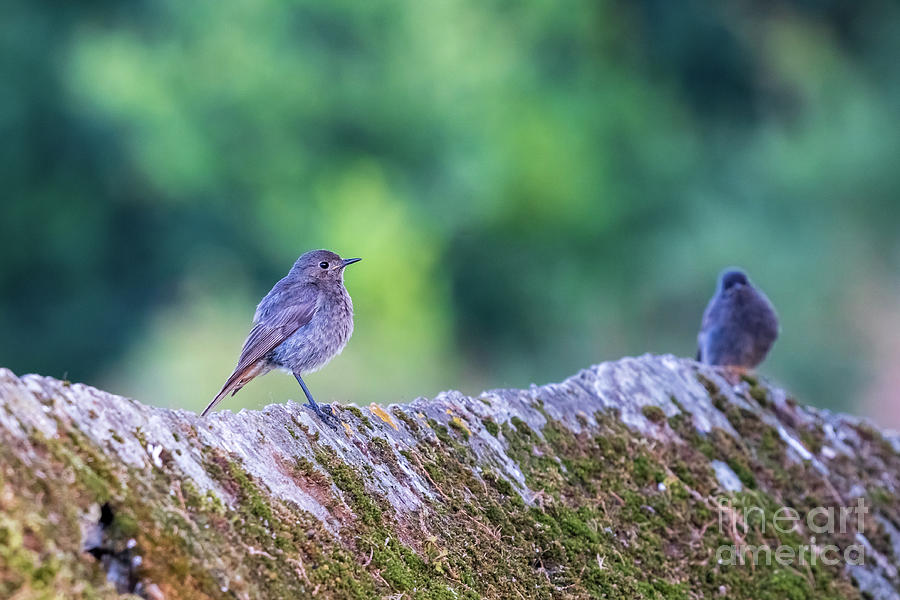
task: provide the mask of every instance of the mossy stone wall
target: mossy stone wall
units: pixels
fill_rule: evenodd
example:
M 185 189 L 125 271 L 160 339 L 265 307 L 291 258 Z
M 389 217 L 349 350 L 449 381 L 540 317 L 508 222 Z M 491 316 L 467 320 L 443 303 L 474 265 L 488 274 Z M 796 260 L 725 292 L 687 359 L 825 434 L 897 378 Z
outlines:
M 896 598 L 900 592 L 900 442 L 864 421 L 803 407 L 778 387 L 669 356 L 644 356 L 594 366 L 563 382 L 524 390 L 496 390 L 471 398 L 453 391 L 406 405 L 335 408 L 343 426 L 330 430 L 295 402 L 235 414 L 225 411 L 203 420 L 191 413 L 153 408 L 81 385 L 0 370 L 0 598 L 182 598 L 706 598 L 791 599 Z M 720 550 L 739 543 L 789 549 L 808 560 L 754 565 L 727 564 Z M 855 506 L 861 499 L 870 511 L 843 531 L 821 534 L 805 521 L 812 512 Z M 827 545 L 843 550 L 856 544 L 866 549 L 865 565 L 809 561 Z M 794 530 L 779 531 L 766 519 L 785 507 L 796 510 L 800 520 Z

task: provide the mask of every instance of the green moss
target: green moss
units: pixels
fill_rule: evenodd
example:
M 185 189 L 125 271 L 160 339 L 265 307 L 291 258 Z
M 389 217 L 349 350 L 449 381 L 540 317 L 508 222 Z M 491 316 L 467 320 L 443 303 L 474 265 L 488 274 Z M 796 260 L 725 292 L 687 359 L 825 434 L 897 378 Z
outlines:
M 665 413 L 659 406 L 651 405 L 644 405 L 641 410 L 643 415 L 652 422 L 657 423 L 663 423 L 666 419 Z
M 394 407 L 391 412 L 396 418 L 405 424 L 409 428 L 412 433 L 416 433 L 420 430 L 420 426 L 416 423 L 415 419 L 398 407 Z
M 120 486 L 119 479 L 113 471 L 105 457 L 76 430 L 71 430 L 66 433 L 65 437 L 48 439 L 37 433 L 33 435 L 32 440 L 34 444 L 42 448 L 71 469 L 77 482 L 88 490 L 96 502 L 101 504 L 106 502 L 116 494 Z
M 685 431 L 692 427 L 692 416 L 684 410 L 668 418 L 669 427 L 675 431 Z
M 743 373 L 741 376 L 741 380 L 747 383 L 750 387 L 754 387 L 759 385 L 759 381 L 757 377 L 751 374 L 747 373 Z
M 872 503 L 876 506 L 882 507 L 887 506 L 891 506 L 896 500 L 893 494 L 888 490 L 880 486 L 876 486 L 869 489 L 869 496 Z
M 727 457 L 726 462 L 730 468 L 734 471 L 737 476 L 742 483 L 749 488 L 755 488 L 757 484 L 752 472 L 744 460 L 734 457 Z
M 352 404 L 344 405 L 343 404 L 342 408 L 350 412 L 360 420 L 362 424 L 365 429 L 372 430 L 373 429 L 370 421 L 367 416 L 362 413 L 361 409 L 357 406 Z
M 216 515 L 220 515 L 224 514 L 225 510 L 224 504 L 223 504 L 221 499 L 211 491 L 207 491 L 204 496 L 204 509 L 209 511 Z
M 510 422 L 517 432 L 523 436 L 530 438 L 536 437 L 534 433 L 525 421 L 520 418 L 516 416 L 513 416 L 510 421 Z
M 245 504 L 250 514 L 261 519 L 271 520 L 273 515 L 269 506 L 257 487 L 251 480 L 249 475 L 235 462 L 229 462 L 230 474 L 233 480 L 239 487 L 241 492 L 242 500 Z
M 760 452 L 772 458 L 776 457 L 784 452 L 785 444 L 775 429 L 767 427 L 760 436 L 759 447 Z
M 482 419 L 482 424 L 487 431 L 492 435 L 496 437 L 500 431 L 499 427 L 494 421 L 489 418 L 485 418 L 487 419 Z
M 635 479 L 640 485 L 646 485 L 652 483 L 657 483 L 664 480 L 664 474 L 660 468 L 647 456 L 642 454 L 635 458 L 632 466 Z
M 513 486 L 503 477 L 491 471 L 488 471 L 483 474 L 484 479 L 494 487 L 497 491 L 506 496 L 510 497 L 516 495 Z
M 318 463 L 330 474 L 335 485 L 344 492 L 349 504 L 356 514 L 365 524 L 374 525 L 380 523 L 382 516 L 382 511 L 378 504 L 366 490 L 361 478 L 354 469 L 336 457 L 332 449 L 325 447 L 320 447 L 316 452 L 315 457 Z
M 432 481 L 439 483 L 443 482 L 445 479 L 444 474 L 439 465 L 432 463 L 426 463 L 424 467 L 426 471 L 429 475 Z
M 819 427 L 811 426 L 800 431 L 800 438 L 806 448 L 812 453 L 817 455 L 820 454 L 824 444 L 825 436 L 824 431 Z
M 695 485 L 696 481 L 693 476 L 690 469 L 685 462 L 681 460 L 677 460 L 671 467 L 672 471 L 679 479 L 687 485 L 692 487 Z
M 363 415 L 361 410 L 358 406 L 351 404 L 346 405 L 342 405 L 342 408 L 355 415 L 357 418 L 362 419 L 364 415 Z
M 696 377 L 698 381 L 707 391 L 711 399 L 715 400 L 717 398 L 721 397 L 722 393 L 717 384 L 703 375 L 699 373 L 697 373 Z
M 449 431 L 447 427 L 437 422 L 436 420 L 429 418 L 428 421 L 429 426 L 434 432 L 438 439 L 442 442 L 448 445 L 453 445 L 453 441 L 449 434 Z
M 140 531 L 140 527 L 137 521 L 133 516 L 118 510 L 114 512 L 114 518 L 110 528 L 109 536 L 120 538 L 131 538 L 137 536 Z
M 449 427 L 456 431 L 464 440 L 468 440 L 470 435 L 470 431 L 462 421 L 457 417 L 453 417 L 448 423 Z
M 729 406 L 727 398 L 722 395 L 718 394 L 710 398 L 714 407 L 720 411 L 725 412 L 727 411 Z
M 723 411 L 734 429 L 745 439 L 757 439 L 766 432 L 774 430 L 760 419 L 757 414 L 752 411 L 733 405 L 728 405 L 726 409 Z
M 767 389 L 759 385 L 752 385 L 749 389 L 748 394 L 755 400 L 763 407 L 769 407 L 771 403 L 768 397 L 768 393 Z

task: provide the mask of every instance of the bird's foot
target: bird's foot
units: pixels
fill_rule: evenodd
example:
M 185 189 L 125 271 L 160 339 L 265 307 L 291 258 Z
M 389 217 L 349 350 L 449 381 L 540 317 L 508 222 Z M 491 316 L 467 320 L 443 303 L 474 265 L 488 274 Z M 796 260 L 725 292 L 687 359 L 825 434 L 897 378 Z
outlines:
M 307 403 L 302 406 L 309 408 L 318 416 L 320 420 L 333 429 L 337 430 L 340 421 L 333 411 L 332 407 L 328 404 L 319 404 Z

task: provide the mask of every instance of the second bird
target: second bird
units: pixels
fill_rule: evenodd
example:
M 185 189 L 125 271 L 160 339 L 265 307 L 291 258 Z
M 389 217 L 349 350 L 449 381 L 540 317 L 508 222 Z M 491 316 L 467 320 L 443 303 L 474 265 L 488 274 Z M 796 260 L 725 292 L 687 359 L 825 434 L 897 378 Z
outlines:
M 752 369 L 763 361 L 778 336 L 778 320 L 773 306 L 764 293 L 753 286 L 744 272 L 738 269 L 729 269 L 721 273 L 716 291 L 705 310 L 698 338 L 698 349 L 697 360 L 709 364 Z
M 353 331 L 353 304 L 343 282 L 344 267 L 361 260 L 360 258 L 343 259 L 332 251 L 314 250 L 300 256 L 287 275 L 277 283 L 258 305 L 251 330 L 245 342 L 236 367 L 221 390 L 201 414 L 205 417 L 229 392 L 233 395 L 251 380 L 277 367 L 293 374 L 302 388 L 312 409 L 327 423 L 331 417 L 314 400 L 302 377 L 321 368 L 342 351 Z

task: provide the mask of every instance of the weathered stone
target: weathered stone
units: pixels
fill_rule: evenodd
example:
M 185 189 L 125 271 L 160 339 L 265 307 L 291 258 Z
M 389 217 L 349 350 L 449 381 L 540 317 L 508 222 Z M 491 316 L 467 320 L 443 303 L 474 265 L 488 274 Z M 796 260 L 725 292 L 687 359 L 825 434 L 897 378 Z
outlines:
M 193 413 L 151 407 L 83 385 L 0 369 L 0 598 L 111 598 L 127 591 L 146 598 L 461 598 L 702 597 L 757 598 L 896 598 L 900 589 L 900 439 L 856 418 L 799 406 L 782 390 L 748 377 L 735 384 L 727 372 L 670 356 L 645 356 L 596 365 L 562 382 L 524 390 L 494 390 L 473 398 L 451 391 L 404 405 L 335 408 L 344 426 L 334 432 L 295 402 L 234 414 L 225 410 L 203 420 Z M 820 558 L 754 565 L 727 564 L 727 548 L 738 543 L 788 550 Z M 807 516 L 837 514 L 847 511 L 846 528 L 823 533 Z M 777 531 L 771 517 L 789 507 L 800 517 L 794 531 Z M 855 545 L 865 550 L 864 565 L 848 564 L 842 553 Z M 831 546 L 843 557 L 838 565 L 823 565 Z M 851 511 L 861 498 L 869 512 L 859 521 Z

